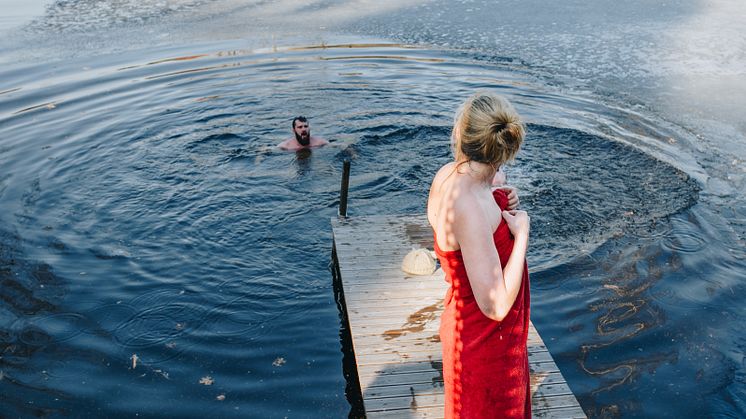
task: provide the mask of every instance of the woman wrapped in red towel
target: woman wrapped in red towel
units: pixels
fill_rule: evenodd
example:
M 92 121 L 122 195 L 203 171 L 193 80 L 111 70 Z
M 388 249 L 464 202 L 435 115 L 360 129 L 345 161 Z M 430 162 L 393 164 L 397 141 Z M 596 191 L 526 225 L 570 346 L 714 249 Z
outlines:
M 531 418 L 531 409 L 527 347 L 530 302 L 528 271 L 525 259 L 528 245 L 530 220 L 526 212 L 515 209 L 517 198 L 510 188 L 494 188 L 494 180 L 504 177 L 500 168 L 517 154 L 524 138 L 525 128 L 514 108 L 505 98 L 491 93 L 477 93 L 466 100 L 457 113 L 452 134 L 454 160 L 441 168 L 433 179 L 428 200 L 428 219 L 434 231 L 435 249 L 450 286 L 445 297 L 445 308 L 441 318 L 440 333 L 443 355 L 443 370 L 445 393 L 445 417 L 450 418 Z

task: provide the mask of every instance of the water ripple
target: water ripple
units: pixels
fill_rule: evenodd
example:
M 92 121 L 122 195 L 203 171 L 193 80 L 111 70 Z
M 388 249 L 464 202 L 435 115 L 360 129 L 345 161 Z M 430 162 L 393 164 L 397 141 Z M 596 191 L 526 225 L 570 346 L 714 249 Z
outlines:
M 123 415 L 152 408 L 154 400 L 174 400 L 194 390 L 186 383 L 151 387 L 145 381 L 164 382 L 163 370 L 192 383 L 209 374 L 239 387 L 248 380 L 267 383 L 280 376 L 271 361 L 279 356 L 289 359 L 271 402 L 260 402 L 256 393 L 235 394 L 237 406 L 252 405 L 272 417 L 278 404 L 298 405 L 297 395 L 319 376 L 335 385 L 343 377 L 319 375 L 315 362 L 331 372 L 338 368 L 338 319 L 332 299 L 328 265 L 331 240 L 328 219 L 336 214 L 342 160 L 352 159 L 350 214 L 422 213 L 432 174 L 450 158 L 450 126 L 457 103 L 478 88 L 490 88 L 509 97 L 530 122 L 524 151 L 507 171 L 533 221 L 530 261 L 537 291 L 559 290 L 602 303 L 591 305 L 597 318 L 596 339 L 583 340 L 587 358 L 583 365 L 607 387 L 629 383 L 641 369 L 670 360 L 666 352 L 635 359 L 608 356 L 617 347 L 658 330 L 664 316 L 643 297 L 661 276 L 652 260 L 662 256 L 607 250 L 607 242 L 632 234 L 660 240 L 666 218 L 691 206 L 698 198 L 698 184 L 679 169 L 632 145 L 642 133 L 656 136 L 654 120 L 599 130 L 625 117 L 624 112 L 553 91 L 520 74 L 509 60 L 493 66 L 468 55 L 390 45 L 347 46 L 258 51 L 173 51 L 122 58 L 90 72 L 70 63 L 42 81 L 19 82 L 0 104 L 0 120 L 10 133 L 0 155 L 10 177 L 0 178 L 0 204 L 13 210 L 0 218 L 20 233 L 0 235 L 0 319 L 14 328 L 0 327 L 1 345 L 16 348 L 4 356 L 10 375 L 21 377 L 22 366 L 43 366 L 53 390 L 91 370 L 91 386 L 123 388 L 137 376 L 142 395 L 127 394 L 128 406 L 101 411 Z M 281 152 L 275 144 L 290 135 L 290 119 L 297 114 L 309 114 L 314 134 L 332 140 L 329 147 L 298 153 Z M 594 288 L 594 265 L 615 279 Z M 70 388 L 73 399 L 88 400 L 86 389 Z M 322 389 L 308 397 L 320 401 Z

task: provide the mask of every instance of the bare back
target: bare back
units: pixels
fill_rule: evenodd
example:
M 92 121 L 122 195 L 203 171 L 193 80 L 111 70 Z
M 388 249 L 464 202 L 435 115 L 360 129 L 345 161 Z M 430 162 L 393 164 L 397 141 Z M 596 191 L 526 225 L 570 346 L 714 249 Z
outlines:
M 427 208 L 428 220 L 435 233 L 438 247 L 445 251 L 454 251 L 460 249 L 459 241 L 453 227 L 458 219 L 469 218 L 477 221 L 484 226 L 484 234 L 490 234 L 496 230 L 502 220 L 501 212 L 494 199 L 489 188 L 482 188 L 475 186 L 473 181 L 467 173 L 460 173 L 454 161 L 443 166 L 435 176 L 431 185 Z

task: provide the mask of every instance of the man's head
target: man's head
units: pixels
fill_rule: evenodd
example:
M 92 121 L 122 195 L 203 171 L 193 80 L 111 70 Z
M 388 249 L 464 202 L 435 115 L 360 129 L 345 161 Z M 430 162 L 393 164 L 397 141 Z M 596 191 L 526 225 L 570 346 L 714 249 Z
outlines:
M 294 118 L 292 122 L 293 131 L 296 139 L 300 145 L 304 146 L 308 146 L 310 143 L 310 129 L 309 124 L 306 117 L 302 116 L 297 116 L 299 117 Z

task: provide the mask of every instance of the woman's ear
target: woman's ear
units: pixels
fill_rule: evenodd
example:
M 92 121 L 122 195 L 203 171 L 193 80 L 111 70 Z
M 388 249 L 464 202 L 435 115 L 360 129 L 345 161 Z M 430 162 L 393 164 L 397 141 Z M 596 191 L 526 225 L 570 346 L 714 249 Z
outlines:
M 498 166 L 498 167 L 492 181 L 492 186 L 497 187 L 504 186 L 507 182 L 507 178 L 505 173 L 502 169 L 502 166 Z

